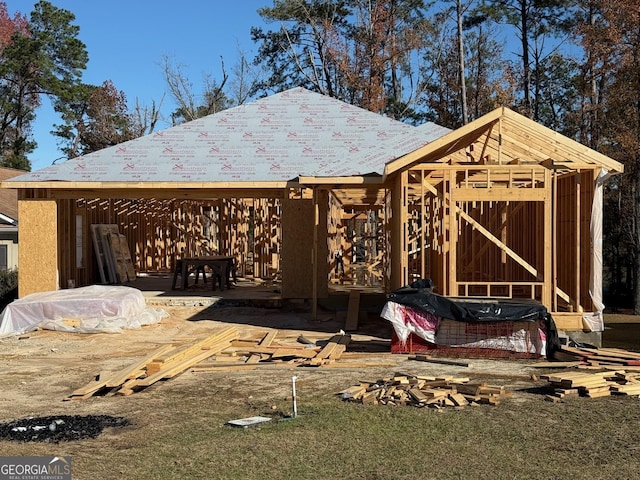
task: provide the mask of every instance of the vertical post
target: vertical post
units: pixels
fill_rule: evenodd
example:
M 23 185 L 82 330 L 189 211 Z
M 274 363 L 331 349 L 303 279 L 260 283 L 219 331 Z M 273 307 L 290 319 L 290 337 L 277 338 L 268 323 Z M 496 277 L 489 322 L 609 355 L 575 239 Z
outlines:
M 552 281 L 553 277 L 552 264 L 553 238 L 553 227 L 552 202 L 550 184 L 551 186 L 551 170 L 545 170 L 545 189 L 543 223 L 544 241 L 543 264 L 543 280 L 542 303 L 548 310 L 552 310 Z
M 296 376 L 292 376 L 292 392 L 293 412 L 293 418 L 297 418 L 297 407 L 296 388 L 296 383 L 295 383 L 297 378 Z
M 420 241 L 421 275 L 421 279 L 424 279 L 426 276 L 426 250 L 425 246 L 426 242 L 426 235 L 427 221 L 426 217 L 425 194 L 425 172 L 424 168 L 420 168 L 421 176 L 420 175 L 421 183 L 420 195 L 421 215 L 421 230 Z
M 401 286 L 407 285 L 409 282 L 408 263 L 409 259 L 409 229 L 408 222 L 409 224 L 408 206 L 409 202 L 408 181 L 408 170 L 406 170 L 401 173 L 401 196 L 402 194 L 401 203 L 400 217 L 402 236 L 402 259 L 401 263 L 402 269 L 401 280 Z
M 313 274 L 312 283 L 312 320 L 317 321 L 318 299 L 318 239 L 319 217 L 317 187 L 313 186 L 313 203 L 314 215 L 313 238 L 313 245 L 311 250 L 312 254 L 312 276 Z
M 575 200 L 575 233 L 576 237 L 575 246 L 576 248 L 575 255 L 575 312 L 582 312 L 581 297 L 581 267 L 582 263 L 581 258 L 581 183 L 581 171 L 578 169 L 576 177 Z
M 454 194 L 456 178 L 456 173 L 455 169 L 450 169 L 448 177 L 449 217 L 449 264 L 448 268 L 449 284 L 447 295 L 452 296 L 457 296 L 457 255 L 458 227 L 458 223 L 457 206 Z
M 552 233 L 551 245 L 552 267 L 552 287 L 551 294 L 552 296 L 550 304 L 550 311 L 554 312 L 558 310 L 557 299 L 557 250 L 558 234 L 557 217 L 558 219 L 557 210 L 558 206 L 557 197 L 557 188 L 558 190 L 557 176 L 555 173 L 551 173 L 553 179 L 551 187 L 552 189 L 552 195 L 551 199 L 552 203 L 551 207 L 552 211 L 551 225 Z

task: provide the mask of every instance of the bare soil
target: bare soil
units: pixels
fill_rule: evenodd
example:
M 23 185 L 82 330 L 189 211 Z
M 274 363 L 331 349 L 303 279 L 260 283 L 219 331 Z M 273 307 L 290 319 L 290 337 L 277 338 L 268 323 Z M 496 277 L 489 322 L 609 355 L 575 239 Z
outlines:
M 257 339 L 273 328 L 278 330 L 276 342 L 295 345 L 299 335 L 320 342 L 340 330 L 342 322 L 326 311 L 313 323 L 306 308 L 263 309 L 242 307 L 163 307 L 170 315 L 158 324 L 119 334 L 74 334 L 41 330 L 18 337 L 0 339 L 0 424 L 33 417 L 126 419 L 121 425 L 106 427 L 97 437 L 55 444 L 0 440 L 2 455 L 72 455 L 75 478 L 331 478 L 341 478 L 326 472 L 337 461 L 350 468 L 349 478 L 463 478 L 471 469 L 483 478 L 553 478 L 563 473 L 553 465 L 569 466 L 573 478 L 632 478 L 638 464 L 629 460 L 629 449 L 636 448 L 637 400 L 629 397 L 581 398 L 557 404 L 544 401 L 545 382 L 531 378 L 544 372 L 533 367 L 535 360 L 468 359 L 469 367 L 412 361 L 405 354 L 390 354 L 390 326 L 372 315 L 356 334 L 344 356 L 335 363 L 339 368 L 260 365 L 254 370 L 189 371 L 129 396 L 96 396 L 83 400 L 65 401 L 74 390 L 84 386 L 101 372 L 121 370 L 169 341 L 199 339 L 230 325 L 237 326 L 240 338 Z M 336 393 L 358 382 L 387 378 L 398 372 L 414 375 L 441 375 L 464 376 L 506 386 L 513 395 L 498 407 L 486 406 L 432 415 L 424 409 L 354 408 L 336 398 Z M 239 431 L 223 426 L 227 421 L 249 416 L 291 412 L 292 376 L 296 376 L 300 422 L 283 422 L 261 432 Z M 441 463 L 437 469 L 414 460 L 431 451 L 433 461 Z M 304 461 L 288 463 L 282 459 L 283 450 Z M 414 446 L 398 465 L 395 457 Z M 512 461 L 514 447 L 517 457 L 528 461 Z
M 299 334 L 313 341 L 325 340 L 340 330 L 339 322 L 331 315 L 326 315 L 319 321 L 311 323 L 309 313 L 289 310 L 242 307 L 213 308 L 193 307 L 163 307 L 170 315 L 157 324 L 119 334 L 79 334 L 43 330 L 0 340 L 0 368 L 2 372 L 3 394 L 0 398 L 0 422 L 23 417 L 57 414 L 119 414 L 131 404 L 139 409 L 139 401 L 102 399 L 103 401 L 65 401 L 74 390 L 85 385 L 102 372 L 113 372 L 122 369 L 147 355 L 159 346 L 171 342 L 201 338 L 231 324 L 237 326 L 240 338 L 255 339 L 274 328 L 278 329 L 277 342 L 295 345 Z M 226 371 L 222 373 L 197 373 L 188 371 L 178 377 L 157 384 L 134 395 L 152 402 L 150 391 L 160 394 L 166 387 L 189 389 L 212 376 L 220 375 L 246 379 L 232 394 L 237 397 L 248 396 L 260 391 L 275 399 L 284 397 L 291 388 L 289 378 L 296 374 L 303 387 L 305 382 L 333 383 L 338 388 L 346 388 L 365 375 L 369 378 L 385 378 L 399 371 L 417 375 L 449 374 L 476 375 L 520 381 L 532 373 L 529 360 L 470 360 L 470 367 L 431 364 L 409 360 L 407 355 L 390 353 L 390 331 L 388 325 L 378 319 L 362 329 L 368 333 L 354 333 L 346 357 L 338 361 L 338 368 L 276 368 L 266 365 L 251 371 Z

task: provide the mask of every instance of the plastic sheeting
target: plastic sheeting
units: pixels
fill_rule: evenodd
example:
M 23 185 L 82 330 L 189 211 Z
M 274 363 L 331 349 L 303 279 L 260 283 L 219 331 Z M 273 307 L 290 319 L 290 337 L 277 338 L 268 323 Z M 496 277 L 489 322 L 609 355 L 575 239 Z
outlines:
M 125 329 L 133 329 L 156 323 L 168 315 L 165 311 L 147 307 L 144 297 L 138 289 L 122 286 L 109 286 L 95 285 L 73 289 L 33 293 L 13 302 L 4 309 L 0 317 L 0 337 L 15 335 L 38 329 L 47 329 L 80 333 L 120 333 Z
M 434 345 L 457 347 L 495 349 L 549 356 L 551 352 L 558 348 L 559 342 L 555 324 L 544 306 L 535 301 L 455 298 L 441 296 L 433 293 L 427 288 L 416 288 L 408 286 L 388 294 L 389 301 L 384 306 L 381 316 L 392 323 L 395 332 L 399 340 L 404 344 L 412 333 Z
M 541 303 L 533 301 L 504 299 L 499 300 L 491 299 L 477 299 L 446 297 L 433 293 L 425 289 L 420 289 L 405 287 L 390 293 L 388 299 L 394 302 L 423 310 L 439 317 L 465 322 L 502 321 L 527 321 L 543 319 L 547 316 L 547 310 Z
M 603 232 L 602 228 L 603 220 L 603 192 L 604 184 L 611 176 L 606 169 L 603 169 L 596 180 L 592 206 L 590 227 L 591 245 L 591 274 L 589 288 L 589 293 L 595 308 L 595 312 L 583 314 L 583 326 L 588 330 L 594 332 L 600 332 L 604 331 L 604 322 L 602 314 L 605 307 L 603 303 L 602 292 L 602 281 L 603 259 L 602 254 Z

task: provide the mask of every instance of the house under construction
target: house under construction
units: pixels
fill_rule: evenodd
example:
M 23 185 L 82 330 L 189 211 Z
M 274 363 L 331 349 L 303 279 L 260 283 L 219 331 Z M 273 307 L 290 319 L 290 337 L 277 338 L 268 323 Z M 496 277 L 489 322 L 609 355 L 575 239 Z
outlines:
M 385 293 L 420 279 L 430 278 L 439 294 L 455 297 L 523 298 L 539 301 L 552 313 L 559 329 L 569 331 L 596 328 L 602 312 L 602 185 L 608 176 L 623 172 L 623 165 L 506 108 L 500 108 L 454 131 L 429 123 L 416 128 L 298 87 L 278 94 L 2 182 L 1 187 L 18 189 L 20 229 L 19 296 L 65 287 L 70 279 L 78 286 L 108 282 L 100 270 L 91 233 L 94 225 L 115 225 L 127 244 L 136 273 L 172 272 L 181 257 L 217 254 L 234 256 L 239 275 L 280 279 L 282 298 L 324 298 L 336 273 L 336 251 L 342 251 L 346 271 L 352 283 L 379 287 Z

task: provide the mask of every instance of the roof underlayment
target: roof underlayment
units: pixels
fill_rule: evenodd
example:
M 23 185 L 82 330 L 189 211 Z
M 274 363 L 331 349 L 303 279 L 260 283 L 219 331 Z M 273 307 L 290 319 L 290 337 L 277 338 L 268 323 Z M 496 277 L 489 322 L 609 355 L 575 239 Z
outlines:
M 375 173 L 382 175 L 386 163 L 407 154 L 448 133 L 449 129 L 430 123 L 415 127 L 301 88 L 295 88 L 280 93 L 95 152 L 12 179 L 16 182 L 42 182 L 53 181 L 76 182 L 260 182 L 288 182 L 300 176 L 325 177 L 342 177 Z

